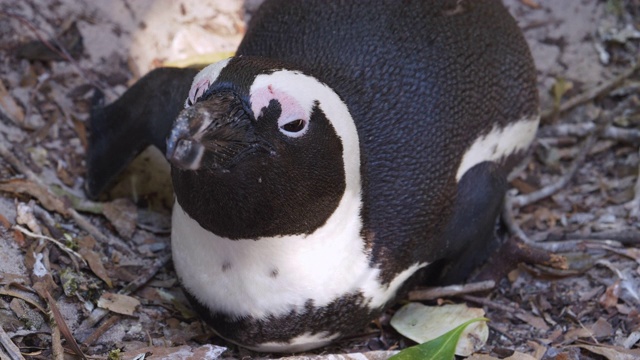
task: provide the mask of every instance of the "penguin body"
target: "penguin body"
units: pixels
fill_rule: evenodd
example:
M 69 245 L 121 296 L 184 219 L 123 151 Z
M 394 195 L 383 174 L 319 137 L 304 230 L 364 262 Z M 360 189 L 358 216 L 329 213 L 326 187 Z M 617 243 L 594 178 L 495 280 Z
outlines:
M 255 15 L 235 57 L 207 67 L 194 77 L 192 71 L 171 69 L 171 80 L 164 79 L 162 86 L 181 90 L 182 96 L 137 85 L 115 103 L 99 111 L 92 121 L 124 112 L 146 114 L 160 102 L 167 109 L 153 119 L 123 115 L 109 126 L 128 129 L 132 154 L 143 144 L 153 144 L 165 150 L 171 165 L 176 201 L 173 212 L 172 246 L 175 269 L 192 304 L 222 337 L 258 351 L 299 351 L 318 347 L 363 328 L 423 273 L 437 267 L 442 273 L 432 275 L 443 281 L 460 280 L 486 255 L 495 238 L 495 227 L 507 185 L 506 176 L 525 153 L 539 124 L 534 66 L 526 44 L 514 21 L 499 0 L 378 2 L 372 3 L 267 0 Z M 105 171 L 100 163 L 116 140 L 93 130 L 89 152 L 89 195 L 97 194 L 106 186 L 109 176 L 119 165 Z M 140 84 L 157 84 L 157 71 L 140 80 Z

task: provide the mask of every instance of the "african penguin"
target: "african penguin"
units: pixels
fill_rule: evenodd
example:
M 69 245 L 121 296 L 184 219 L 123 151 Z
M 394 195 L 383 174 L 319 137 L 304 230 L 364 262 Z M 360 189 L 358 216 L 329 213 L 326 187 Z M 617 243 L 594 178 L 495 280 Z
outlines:
M 93 111 L 87 192 L 95 198 L 135 154 L 150 143 L 165 151 L 170 162 L 176 199 L 172 221 L 173 263 L 185 291 L 198 313 L 224 338 L 257 351 L 292 352 L 316 348 L 364 328 L 423 274 L 440 281 L 460 281 L 494 246 L 496 223 L 507 186 L 506 176 L 523 157 L 536 133 L 539 116 L 534 66 L 526 43 L 516 24 L 499 0 L 459 0 L 346 2 L 267 0 L 254 16 L 235 57 L 210 65 L 197 74 L 190 69 L 159 69 L 148 74 L 112 105 Z

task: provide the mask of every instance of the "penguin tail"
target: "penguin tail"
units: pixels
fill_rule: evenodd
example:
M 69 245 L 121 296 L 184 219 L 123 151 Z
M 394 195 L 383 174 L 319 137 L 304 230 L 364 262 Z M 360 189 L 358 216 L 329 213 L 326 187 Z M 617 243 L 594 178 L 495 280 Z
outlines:
M 104 106 L 104 95 L 99 90 L 94 93 L 93 103 L 89 124 L 90 131 L 87 155 L 87 176 L 85 186 L 85 192 L 90 199 L 95 199 L 110 186 L 123 169 L 141 152 L 149 145 L 154 145 L 164 153 L 166 146 L 166 139 L 170 132 L 174 120 L 182 109 L 194 76 L 198 73 L 196 69 L 160 68 L 150 72 L 137 82 L 112 104 Z

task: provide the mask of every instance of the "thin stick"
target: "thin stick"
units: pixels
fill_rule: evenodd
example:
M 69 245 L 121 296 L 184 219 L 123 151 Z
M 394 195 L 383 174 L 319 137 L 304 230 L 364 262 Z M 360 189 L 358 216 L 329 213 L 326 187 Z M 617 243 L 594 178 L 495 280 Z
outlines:
M 7 351 L 8 355 L 11 360 L 25 360 L 21 353 L 19 348 L 15 345 L 9 336 L 0 325 L 0 345 Z
M 541 123 L 546 123 L 554 116 L 559 115 L 580 105 L 588 102 L 604 94 L 609 92 L 618 86 L 637 71 L 640 67 L 640 58 L 637 58 L 635 62 L 634 66 L 607 82 L 595 87 L 564 102 L 562 104 L 558 109 L 551 109 L 543 112 L 541 119 Z
M 28 19 L 16 13 L 3 10 L 0 10 L 0 14 L 9 17 L 13 17 L 29 28 L 40 41 L 49 49 L 60 56 L 64 59 L 72 64 L 78 71 L 83 78 L 88 81 L 97 88 L 104 92 L 107 88 L 112 95 L 115 95 L 112 89 L 107 87 L 94 77 L 89 75 L 69 53 L 59 41 L 49 34 L 47 34 L 52 40 L 58 48 L 52 45 L 50 41 L 44 38 L 39 32 L 44 32 L 40 29 L 37 29 Z
M 119 294 L 126 295 L 133 293 L 139 289 L 155 276 L 159 270 L 163 268 L 167 265 L 171 258 L 171 254 L 165 254 L 155 260 L 153 264 L 150 266 L 145 274 L 143 274 L 132 281 L 125 287 L 118 292 Z
M 515 220 L 513 200 L 515 198 L 507 192 L 504 199 L 504 203 L 501 216 L 503 221 L 507 227 L 509 233 L 521 239 L 524 243 L 529 244 L 535 244 L 526 234 Z
M 120 321 L 121 317 L 115 314 L 109 318 L 105 321 L 90 335 L 82 343 L 87 346 L 90 346 L 104 334 L 108 330 L 119 321 Z
M 5 353 L 3 347 L 0 347 L 0 360 L 12 360 L 9 356 L 9 355 Z
M 74 209 L 70 208 L 68 211 L 72 218 L 75 220 L 79 227 L 83 229 L 101 243 L 106 244 L 124 253 L 129 255 L 133 253 L 133 252 L 125 242 L 118 238 L 113 236 L 108 236 L 103 233 L 96 227 L 88 221 L 85 217 L 80 214 Z
M 54 357 L 58 352 L 60 359 L 64 359 L 64 351 L 61 344 L 60 336 L 62 335 L 72 349 L 76 356 L 86 359 L 86 358 L 76 341 L 58 307 L 56 302 L 47 290 L 44 290 L 44 294 L 48 303 L 51 313 L 49 322 L 52 328 L 52 345 L 54 352 Z M 59 350 L 55 350 L 58 346 Z
M 588 135 L 595 130 L 596 125 L 590 122 L 589 123 L 573 124 L 560 124 L 543 128 L 539 130 L 538 137 L 565 137 L 572 136 L 583 137 Z M 613 126 L 610 126 L 606 128 L 601 136 L 604 139 L 634 143 L 640 142 L 640 130 L 636 129 L 630 129 Z
M 629 214 L 631 218 L 640 218 L 640 163 L 638 167 L 638 172 L 636 182 L 634 188 L 634 198 L 626 206 L 631 209 Z M 640 154 L 640 148 L 639 150 L 639 156 Z
M 87 265 L 86 260 L 80 254 L 61 243 L 57 240 L 48 236 L 36 234 L 19 225 L 15 225 L 14 228 L 26 235 L 34 238 L 46 240 L 51 242 L 58 246 L 60 249 L 67 253 L 76 257 L 82 261 L 85 266 Z
M 640 244 L 640 233 L 636 231 L 623 231 L 619 232 L 609 232 L 593 233 L 588 235 L 569 233 L 558 236 L 550 236 L 547 241 L 557 241 L 566 242 L 571 240 L 595 243 L 600 243 L 610 241 L 616 242 L 625 245 L 631 245 Z
M 112 236 L 106 236 L 73 208 L 70 208 L 66 210 L 76 222 L 79 227 L 91 235 L 97 240 L 114 248 L 128 255 L 132 254 L 133 251 L 129 248 L 125 242 Z M 0 136 L 0 156 L 2 157 L 12 166 L 18 171 L 24 175 L 37 186 L 41 187 L 44 191 L 48 192 L 51 197 L 62 201 L 58 195 L 53 191 L 30 169 L 9 151 L 4 144 L 3 137 Z
M 132 281 L 125 287 L 118 292 L 119 294 L 128 295 L 136 291 L 140 288 L 156 275 L 156 273 L 168 263 L 171 257 L 169 253 L 156 259 L 154 263 L 148 268 L 148 271 Z M 88 329 L 94 326 L 104 318 L 109 312 L 109 311 L 102 308 L 95 308 L 86 320 L 80 325 L 79 329 Z
M 491 300 L 484 298 L 468 295 L 465 295 L 461 297 L 463 300 L 479 304 L 488 307 L 486 308 L 491 308 L 510 314 L 514 314 L 522 311 L 521 309 L 512 306 L 500 304 Z
M 55 321 L 51 317 L 49 324 L 51 328 L 51 347 L 53 359 L 58 360 L 64 360 L 64 349 L 61 343 L 61 335 L 60 330 Z
M 34 307 L 38 310 L 44 315 L 47 315 L 47 311 L 39 304 L 35 301 L 28 297 L 24 296 L 21 294 L 17 292 L 11 290 L 3 289 L 5 288 L 1 289 L 0 290 L 0 295 L 3 296 L 8 296 L 17 298 L 22 300 L 28 303 Z
M 531 193 L 524 195 L 520 195 L 512 198 L 511 205 L 513 206 L 522 207 L 536 202 L 554 194 L 565 187 L 571 180 L 585 161 L 588 154 L 596 142 L 603 128 L 602 126 L 599 126 L 599 130 L 594 131 L 584 142 L 577 156 L 565 174 L 556 182 Z

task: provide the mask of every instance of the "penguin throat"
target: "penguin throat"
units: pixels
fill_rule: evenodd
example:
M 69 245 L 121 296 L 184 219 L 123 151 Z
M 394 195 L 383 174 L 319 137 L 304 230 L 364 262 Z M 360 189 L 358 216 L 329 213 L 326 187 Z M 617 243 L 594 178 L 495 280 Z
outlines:
M 253 167 L 241 164 L 228 171 L 183 171 L 175 169 L 172 172 L 176 199 L 185 212 L 203 228 L 218 236 L 234 240 L 243 239 L 255 239 L 291 235 L 307 235 L 324 225 L 336 209 L 345 191 L 345 182 L 341 163 L 337 164 L 333 170 L 329 169 L 329 174 L 333 174 L 331 186 L 313 186 L 313 175 L 295 171 L 259 171 L 259 166 Z

